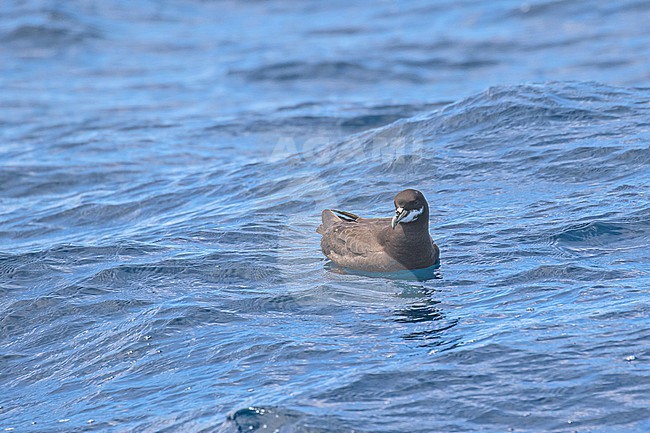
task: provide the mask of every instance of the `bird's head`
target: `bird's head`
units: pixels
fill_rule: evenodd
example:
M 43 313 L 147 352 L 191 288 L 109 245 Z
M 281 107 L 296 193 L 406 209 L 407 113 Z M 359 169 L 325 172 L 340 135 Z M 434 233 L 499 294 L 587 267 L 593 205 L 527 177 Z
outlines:
M 428 219 L 428 204 L 423 194 L 419 191 L 412 189 L 406 189 L 396 195 L 394 199 L 395 209 L 395 215 L 392 219 L 391 226 L 394 230 L 398 224 L 402 224 L 411 223 L 419 220 Z

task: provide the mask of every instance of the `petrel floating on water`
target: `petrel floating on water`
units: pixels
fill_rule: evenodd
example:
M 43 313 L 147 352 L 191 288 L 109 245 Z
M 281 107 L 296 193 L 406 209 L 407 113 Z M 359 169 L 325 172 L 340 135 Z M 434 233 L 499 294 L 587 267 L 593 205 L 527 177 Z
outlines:
M 322 223 L 316 231 L 322 235 L 321 248 L 325 256 L 340 266 L 355 270 L 370 272 L 391 272 L 426 268 L 439 263 L 439 248 L 429 235 L 429 206 L 424 196 L 419 190 L 407 189 L 395 195 L 394 204 L 396 209 L 394 218 L 362 218 L 349 212 L 327 209 L 322 212 Z

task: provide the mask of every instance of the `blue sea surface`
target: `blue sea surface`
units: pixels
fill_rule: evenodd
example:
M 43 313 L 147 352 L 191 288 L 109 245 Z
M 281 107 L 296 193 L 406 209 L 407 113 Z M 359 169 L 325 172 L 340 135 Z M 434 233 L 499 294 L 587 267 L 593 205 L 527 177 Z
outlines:
M 650 5 L 647 1 L 373 1 L 82 1 L 8 0 L 0 8 L 0 431 L 49 432 L 637 432 L 650 432 Z M 322 208 L 339 208 L 370 217 L 392 216 L 394 194 L 409 186 L 423 191 L 431 207 L 430 233 L 441 248 L 441 265 L 427 281 L 337 272 L 321 254 L 317 229 Z

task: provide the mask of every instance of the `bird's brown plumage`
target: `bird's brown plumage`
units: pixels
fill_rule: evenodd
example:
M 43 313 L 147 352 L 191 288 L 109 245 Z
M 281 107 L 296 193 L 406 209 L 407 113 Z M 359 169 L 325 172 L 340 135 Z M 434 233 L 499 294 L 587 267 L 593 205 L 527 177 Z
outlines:
M 430 236 L 428 230 L 428 220 L 429 216 L 428 205 L 423 195 L 418 191 L 409 189 L 401 192 L 395 198 L 395 207 L 409 212 L 421 209 L 422 213 L 414 220 L 410 222 L 398 223 L 393 230 L 390 218 L 362 218 L 350 213 L 327 209 L 322 212 L 322 223 L 316 231 L 322 235 L 321 248 L 326 257 L 342 267 L 369 272 L 388 272 L 426 268 L 439 263 L 439 249 Z

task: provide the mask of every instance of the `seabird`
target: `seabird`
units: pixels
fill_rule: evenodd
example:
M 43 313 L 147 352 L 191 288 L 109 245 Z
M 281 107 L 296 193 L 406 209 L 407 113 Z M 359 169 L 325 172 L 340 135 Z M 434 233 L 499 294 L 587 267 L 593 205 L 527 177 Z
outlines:
M 368 272 L 391 272 L 426 268 L 439 263 L 439 248 L 429 235 L 429 206 L 424 196 L 419 190 L 407 189 L 394 196 L 395 216 L 391 218 L 362 218 L 350 212 L 326 209 L 322 213 L 322 223 L 316 231 L 322 235 L 321 248 L 325 256 L 341 267 Z

